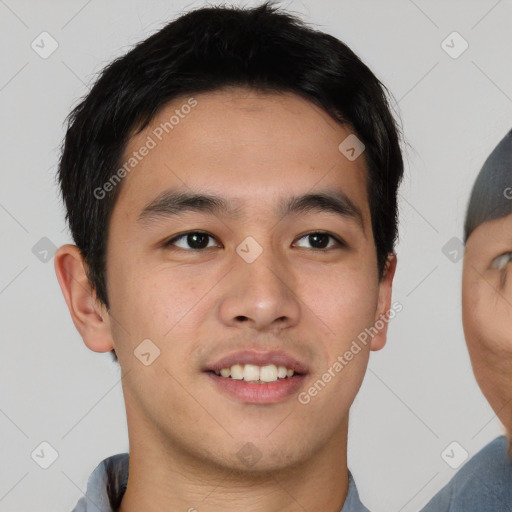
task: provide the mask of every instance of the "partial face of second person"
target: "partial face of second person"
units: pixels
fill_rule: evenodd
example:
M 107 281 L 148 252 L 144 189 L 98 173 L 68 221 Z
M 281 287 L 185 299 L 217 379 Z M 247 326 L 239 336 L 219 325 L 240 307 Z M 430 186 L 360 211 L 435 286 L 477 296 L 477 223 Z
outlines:
M 380 349 L 385 343 L 385 328 L 376 336 L 305 406 L 296 399 L 299 392 L 307 390 L 349 349 L 354 339 L 389 309 L 395 262 L 394 256 L 385 278 L 379 280 L 368 198 L 364 155 L 350 162 L 337 147 L 353 130 L 339 125 L 322 110 L 294 94 L 262 94 L 240 89 L 194 95 L 197 105 L 148 154 L 124 180 L 110 223 L 107 254 L 107 290 L 111 307 L 110 314 L 101 312 L 102 320 L 81 332 L 87 345 L 94 351 L 116 350 L 124 375 L 123 383 L 132 451 L 149 449 L 156 445 L 169 456 L 205 461 L 226 469 L 249 469 L 237 452 L 250 441 L 262 457 L 251 470 L 274 470 L 309 461 L 315 456 L 345 449 L 348 410 L 362 382 L 370 351 Z M 304 366 L 299 386 L 291 394 L 263 403 L 228 393 L 208 370 L 223 357 L 245 348 L 257 353 L 273 350 L 284 351 Z M 228 209 L 213 212 L 187 210 L 175 215 L 138 217 L 164 191 L 218 196 L 226 201 Z M 299 209 L 286 215 L 278 207 L 293 198 L 321 192 L 345 201 L 344 214 L 323 208 Z M 167 104 L 144 131 L 130 139 L 125 152 L 126 159 L 146 143 L 148 136 L 186 102 L 187 98 Z M 150 366 L 144 366 L 133 354 L 144 339 L 151 339 L 161 354 Z M 258 257 L 249 263 L 237 249 L 243 241 L 241 248 Z
M 467 240 L 463 271 L 463 284 L 462 295 L 464 331 L 475 375 L 480 387 L 497 415 L 510 433 L 512 432 L 512 214 L 507 216 L 480 224 L 471 234 Z

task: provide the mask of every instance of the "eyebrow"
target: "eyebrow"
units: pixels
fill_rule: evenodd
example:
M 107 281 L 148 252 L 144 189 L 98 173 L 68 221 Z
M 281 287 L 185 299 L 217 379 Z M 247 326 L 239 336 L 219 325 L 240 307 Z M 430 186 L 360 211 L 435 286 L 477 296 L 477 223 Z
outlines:
M 146 225 L 177 216 L 189 212 L 199 212 L 214 215 L 225 215 L 237 220 L 242 217 L 242 207 L 232 205 L 224 198 L 217 195 L 200 193 L 180 192 L 171 189 L 163 192 L 146 205 L 138 215 L 137 221 Z M 345 193 L 341 191 L 326 190 L 323 191 L 285 198 L 280 201 L 276 210 L 277 215 L 283 217 L 293 214 L 315 212 L 326 212 L 336 214 L 346 219 L 355 221 L 361 228 L 365 232 L 362 212 Z

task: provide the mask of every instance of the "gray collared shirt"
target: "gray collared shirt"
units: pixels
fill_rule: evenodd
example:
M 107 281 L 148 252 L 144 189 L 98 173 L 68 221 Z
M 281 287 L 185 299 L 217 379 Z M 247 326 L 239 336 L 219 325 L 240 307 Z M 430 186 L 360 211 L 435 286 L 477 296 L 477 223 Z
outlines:
M 512 512 L 512 462 L 507 455 L 507 439 L 502 436 L 491 442 L 465 463 L 448 484 L 423 508 L 421 512 Z
M 116 512 L 119 507 L 127 486 L 129 467 L 129 453 L 123 453 L 108 457 L 98 464 L 88 479 L 86 495 L 79 500 L 72 512 Z M 370 512 L 361 502 L 359 498 L 357 489 L 351 473 L 349 471 L 349 486 L 347 496 L 343 507 L 340 512 Z

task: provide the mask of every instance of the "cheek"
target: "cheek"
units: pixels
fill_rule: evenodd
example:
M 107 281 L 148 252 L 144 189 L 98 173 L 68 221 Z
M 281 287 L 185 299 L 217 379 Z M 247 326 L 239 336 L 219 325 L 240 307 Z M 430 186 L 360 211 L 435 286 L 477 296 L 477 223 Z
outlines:
M 136 321 L 159 338 L 169 338 L 185 326 L 189 317 L 194 317 L 200 309 L 201 298 L 205 295 L 208 288 L 206 284 L 202 285 L 194 280 L 188 280 L 178 273 L 155 272 L 140 280 L 132 293 L 136 301 L 133 305 L 132 316 L 132 321 Z
M 331 269 L 324 273 L 304 273 L 307 277 L 303 280 L 302 291 L 302 299 L 305 305 L 304 312 L 307 316 L 308 306 L 329 328 L 328 335 L 332 336 L 338 345 L 345 345 L 353 340 L 366 328 L 373 324 L 378 300 L 378 284 L 375 278 L 359 268 L 342 268 L 334 270 Z
M 488 361 L 512 356 L 512 305 L 496 288 L 497 284 L 482 279 L 469 286 L 463 287 L 463 322 L 464 332 L 469 351 L 476 363 L 477 358 Z
M 207 283 L 197 279 L 190 279 L 187 273 L 178 271 L 170 272 L 169 268 L 164 266 L 148 268 L 140 264 L 124 265 L 112 270 L 110 278 L 111 289 L 110 300 L 113 320 L 112 325 L 115 337 L 122 339 L 120 345 L 132 350 L 144 339 L 151 339 L 161 350 L 169 345 L 177 334 L 183 331 L 199 309 L 200 299 L 208 290 Z

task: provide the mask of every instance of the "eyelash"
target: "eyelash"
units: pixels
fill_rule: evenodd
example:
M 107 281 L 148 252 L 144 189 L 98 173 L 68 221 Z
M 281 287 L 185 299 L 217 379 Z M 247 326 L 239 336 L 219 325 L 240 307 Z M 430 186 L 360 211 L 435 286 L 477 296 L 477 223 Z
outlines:
M 201 249 L 185 249 L 177 247 L 176 248 L 172 247 L 174 243 L 180 240 L 185 238 L 189 235 L 196 234 L 209 236 L 211 238 L 216 238 L 209 233 L 201 231 L 190 231 L 176 236 L 164 243 L 164 247 L 192 252 L 196 252 L 203 251 L 210 247 L 206 247 Z M 314 231 L 302 235 L 296 240 L 300 240 L 306 237 L 313 235 L 324 235 L 335 241 L 338 247 L 347 247 L 346 243 L 338 237 L 328 232 L 320 231 Z M 311 250 L 324 252 L 331 249 L 335 248 L 331 246 L 326 248 L 311 248 Z

